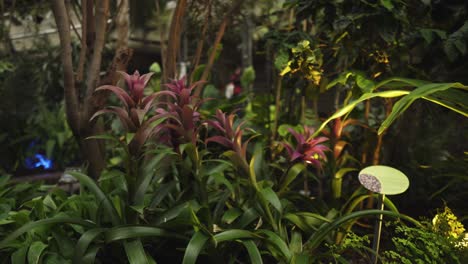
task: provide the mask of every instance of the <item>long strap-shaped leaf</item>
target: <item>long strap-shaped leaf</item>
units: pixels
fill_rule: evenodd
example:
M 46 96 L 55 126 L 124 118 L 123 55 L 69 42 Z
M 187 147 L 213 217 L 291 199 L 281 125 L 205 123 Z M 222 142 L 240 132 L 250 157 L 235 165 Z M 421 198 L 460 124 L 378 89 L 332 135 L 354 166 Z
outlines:
M 183 240 L 187 240 L 188 238 L 179 234 L 167 231 L 163 229 L 155 227 L 143 226 L 124 226 L 122 227 L 118 227 L 110 229 L 105 233 L 105 238 L 107 243 L 115 241 L 134 238 L 153 237 L 162 237 L 179 239 Z
M 129 241 L 124 241 L 124 248 L 128 259 L 130 264 L 149 264 L 145 251 L 142 244 L 141 240 L 137 239 Z
M 192 237 L 186 249 L 183 260 L 183 264 L 195 264 L 197 258 L 204 246 L 206 242 L 209 238 L 210 237 L 200 231 L 197 231 Z
M 92 222 L 83 220 L 78 218 L 70 217 L 55 217 L 28 223 L 16 230 L 0 242 L 0 249 L 8 247 L 8 243 L 12 241 L 23 234 L 35 228 L 46 225 L 61 224 L 74 224 L 83 226 L 88 227 L 93 227 L 96 225 Z
M 447 104 L 434 98 L 426 98 L 429 96 L 437 92 L 441 92 L 447 90 L 451 88 L 455 88 L 467 90 L 468 87 L 460 83 L 429 83 L 421 86 L 412 91 L 407 95 L 402 98 L 394 105 L 390 114 L 381 125 L 378 130 L 378 134 L 380 134 L 390 126 L 415 100 L 422 98 L 441 105 L 464 115 L 464 116 L 468 116 L 468 113 L 464 112 L 460 109 L 451 107 Z
M 102 233 L 108 229 L 105 228 L 94 228 L 96 229 L 91 229 L 85 232 L 79 239 L 76 245 L 74 254 L 73 259 L 73 264 L 80 264 L 86 253 L 90 244 Z
M 401 214 L 389 211 L 375 210 L 365 210 L 351 213 L 338 218 L 332 222 L 325 225 L 319 228 L 317 232 L 312 235 L 306 243 L 305 247 L 312 249 L 314 249 L 318 247 L 330 232 L 340 227 L 349 221 L 359 218 L 374 215 L 374 216 L 379 215 L 383 215 L 392 217 L 397 218 L 401 218 L 411 222 L 419 226 L 419 222 L 408 216 Z
M 116 209 L 112 203 L 109 199 L 100 188 L 95 181 L 86 175 L 81 173 L 75 172 L 69 172 L 72 176 L 79 180 L 81 184 L 87 187 L 93 194 L 97 198 L 98 203 L 102 203 L 103 208 L 107 214 L 110 218 L 113 225 L 116 226 L 120 224 L 121 220 Z
M 261 264 L 263 263 L 260 252 L 257 246 L 254 241 L 250 240 L 243 240 L 242 242 L 245 247 L 246 248 L 250 258 L 250 263 L 255 264 Z

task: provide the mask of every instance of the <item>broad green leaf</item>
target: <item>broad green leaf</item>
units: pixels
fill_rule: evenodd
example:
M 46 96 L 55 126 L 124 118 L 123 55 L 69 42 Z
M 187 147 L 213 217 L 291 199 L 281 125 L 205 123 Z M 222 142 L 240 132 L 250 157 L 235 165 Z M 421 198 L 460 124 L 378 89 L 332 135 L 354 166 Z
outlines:
M 152 199 L 149 207 L 152 208 L 154 208 L 158 206 L 161 202 L 173 189 L 176 186 L 177 182 L 175 181 L 171 181 L 171 182 L 163 184 L 160 185 L 155 192 L 155 196 Z
M 257 246 L 254 241 L 250 240 L 243 240 L 242 242 L 245 247 L 246 248 L 250 258 L 250 263 L 255 264 L 261 264 L 263 263 L 260 252 Z
M 121 227 L 117 227 L 110 229 L 105 232 L 105 238 L 108 243 L 115 241 L 126 239 L 138 238 L 149 237 L 164 237 L 169 238 L 180 239 L 184 240 L 187 238 L 177 233 L 167 231 L 163 229 L 155 227 L 147 226 L 125 226 Z
M 141 240 L 137 239 L 137 240 L 128 241 L 124 241 L 124 246 L 126 254 L 130 264 L 147 264 L 149 263 L 146 257 L 146 254 L 142 244 Z
M 244 212 L 237 223 L 235 224 L 236 228 L 244 229 L 256 219 L 260 216 L 259 215 L 257 211 L 253 208 L 249 208 L 248 210 L 244 211 Z
M 41 227 L 45 225 L 59 224 L 63 225 L 64 224 L 70 224 L 79 225 L 87 227 L 93 227 L 96 225 L 90 221 L 86 221 L 79 218 L 69 217 L 63 217 L 59 216 L 61 217 L 56 217 L 39 220 L 34 222 L 30 222 L 22 226 L 10 234 L 0 242 L 0 249 L 8 247 L 8 243 L 12 241 L 21 235 L 35 228 Z
M 285 258 L 286 262 L 290 263 L 292 256 L 292 254 L 289 248 L 284 240 L 275 233 L 269 230 L 258 230 L 256 234 L 265 235 L 265 240 L 277 249 L 281 255 Z
M 101 234 L 108 229 L 104 228 L 94 228 L 96 229 L 91 229 L 85 232 L 79 239 L 76 244 L 75 250 L 73 258 L 73 264 L 80 264 L 86 253 L 90 244 Z
M 400 214 L 393 212 L 381 210 L 364 210 L 362 211 L 354 212 L 340 217 L 336 219 L 332 222 L 322 226 L 311 236 L 304 246 L 312 250 L 318 247 L 331 232 L 339 228 L 348 222 L 362 217 L 383 215 L 392 217 L 397 218 L 401 218 L 408 221 L 420 226 L 419 222 L 408 216 Z
M 289 244 L 289 249 L 290 247 L 291 252 L 296 254 L 302 252 L 302 237 L 301 233 L 296 231 L 292 231 L 291 236 L 291 240 Z
M 356 83 L 359 88 L 361 88 L 361 91 L 364 93 L 368 93 L 372 92 L 375 86 L 375 84 L 372 80 L 365 78 L 366 77 L 362 74 L 357 74 L 356 77 Z
M 279 212 L 281 213 L 282 211 L 282 206 L 280 201 L 277 195 L 271 188 L 272 187 L 266 187 L 268 188 L 263 188 L 260 190 L 260 194 Z
M 289 213 L 284 216 L 285 217 L 283 218 L 288 220 L 305 232 L 310 233 L 311 233 L 315 230 L 317 230 L 319 226 L 326 222 L 330 222 L 330 220 L 323 216 L 322 215 L 308 212 L 298 212 L 296 213 Z
M 224 231 L 215 235 L 213 237 L 216 243 L 221 243 L 225 241 L 233 241 L 239 239 L 252 239 L 259 238 L 259 236 L 254 233 L 251 232 L 246 230 L 236 229 L 232 229 L 230 230 Z
M 11 255 L 11 263 L 14 264 L 25 264 L 26 262 L 26 256 L 28 249 L 28 247 L 24 246 L 22 246 Z
M 195 264 L 198 257 L 206 242 L 209 238 L 210 237 L 206 235 L 200 231 L 199 231 L 194 234 L 189 242 L 186 249 L 183 260 L 183 264 Z
M 468 87 L 463 85 L 460 83 L 429 83 L 431 84 L 426 84 L 419 87 L 412 91 L 407 95 L 402 98 L 393 106 L 392 111 L 388 117 L 384 121 L 381 125 L 378 131 L 378 135 L 384 132 L 395 120 L 397 118 L 416 100 L 420 98 L 423 98 L 432 94 L 438 92 L 444 91 L 451 88 L 457 88 L 467 90 Z M 468 113 L 465 113 L 467 117 Z
M 376 90 L 381 87 L 389 88 L 394 89 L 398 89 L 410 87 L 416 87 L 424 85 L 430 83 L 430 82 L 422 80 L 406 78 L 396 77 L 392 78 L 390 78 L 382 81 L 377 84 L 373 90 Z
M 78 172 L 69 172 L 71 175 L 80 181 L 80 184 L 88 188 L 93 193 L 96 198 L 98 204 L 102 204 L 103 208 L 110 219 L 113 225 L 118 225 L 121 221 L 118 212 L 109 199 L 96 183 L 95 181 L 86 175 Z
M 389 98 L 398 97 L 409 94 L 409 92 L 408 91 L 398 90 L 390 90 L 392 91 L 387 91 L 372 93 L 363 94 L 361 97 L 345 106 L 337 111 L 330 117 L 320 125 L 320 126 L 313 135 L 312 137 L 314 137 L 318 136 L 321 131 L 325 128 L 328 123 L 335 119 L 343 116 L 349 113 L 360 103 L 366 100 L 371 99 L 376 97 Z
M 240 209 L 236 208 L 232 208 L 227 211 L 226 211 L 222 217 L 222 222 L 229 224 L 230 224 L 236 220 L 241 214 L 242 216 L 242 212 Z
M 294 165 L 288 170 L 287 175 L 280 188 L 279 189 L 279 193 L 283 193 L 288 187 L 290 183 L 294 181 L 299 174 L 306 169 L 305 165 L 302 163 L 297 163 Z
M 429 95 L 424 97 L 424 99 L 440 105 L 458 113 L 468 117 L 468 104 L 465 102 L 468 102 L 468 92 L 462 89 L 449 89 L 442 91 L 433 93 Z
M 35 241 L 30 245 L 27 256 L 28 262 L 30 264 L 39 264 L 40 262 L 41 257 L 44 251 L 48 246 L 48 245 L 43 243 L 40 241 Z
M 95 264 L 96 262 L 96 257 L 98 252 L 100 248 L 101 247 L 96 246 L 92 246 L 87 252 L 84 257 L 83 257 L 79 263 L 82 264 Z
M 157 172 L 161 165 L 161 161 L 169 156 L 169 154 L 173 154 L 173 151 L 169 149 L 165 149 L 160 153 L 158 154 L 150 160 L 142 170 L 139 175 L 137 181 L 137 188 L 135 192 L 133 201 L 135 206 L 143 206 L 144 199 L 144 195 L 146 194 L 147 189 L 150 185 L 151 182 L 156 175 L 156 171 Z

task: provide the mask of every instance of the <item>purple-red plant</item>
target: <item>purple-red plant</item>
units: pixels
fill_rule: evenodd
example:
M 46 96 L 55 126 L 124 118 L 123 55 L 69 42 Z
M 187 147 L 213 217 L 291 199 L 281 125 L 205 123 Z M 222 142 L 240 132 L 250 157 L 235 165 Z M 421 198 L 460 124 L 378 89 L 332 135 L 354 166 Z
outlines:
M 152 73 L 140 75 L 138 71 L 135 71 L 133 75 L 118 71 L 124 76 L 128 92 L 118 86 L 106 85 L 97 88 L 95 92 L 104 91 L 110 91 L 118 97 L 122 103 L 124 107 L 110 106 L 98 111 L 92 116 L 91 120 L 104 113 L 112 113 L 117 115 L 126 131 L 135 134 L 129 145 L 130 154 L 137 155 L 149 136 L 160 130 L 160 126 L 154 126 L 153 123 L 168 116 L 163 114 L 158 114 L 150 118 L 146 118 L 148 113 L 155 105 L 154 102 L 156 98 L 163 95 L 167 95 L 175 98 L 174 92 L 168 91 L 161 91 L 144 97 L 144 90 L 149 81 Z
M 128 92 L 118 86 L 106 85 L 97 88 L 96 92 L 105 90 L 113 92 L 120 100 L 123 103 L 124 107 L 119 107 L 111 106 L 96 112 L 91 119 L 92 119 L 104 113 L 113 113 L 117 115 L 121 121 L 124 128 L 129 132 L 136 132 L 138 128 L 142 126 L 145 117 L 148 112 L 154 105 L 153 103 L 156 98 L 163 95 L 169 95 L 174 97 L 173 93 L 169 91 L 161 91 L 144 97 L 144 90 L 153 73 L 150 73 L 141 75 L 136 70 L 132 76 L 124 72 L 119 71 L 119 73 L 123 75 L 127 86 Z
M 288 130 L 294 137 L 296 142 L 295 146 L 289 143 L 283 142 L 283 144 L 287 151 L 289 158 L 290 162 L 305 162 L 313 166 L 318 169 L 321 169 L 321 161 L 326 159 L 324 152 L 329 150 L 329 148 L 321 143 L 322 143 L 328 140 L 328 137 L 320 137 L 316 138 L 312 137 L 315 129 L 305 126 L 304 127 L 304 132 L 301 134 L 290 128 Z
M 205 143 L 211 142 L 215 142 L 220 144 L 232 150 L 239 155 L 242 159 L 247 160 L 246 154 L 248 142 L 254 137 L 250 138 L 244 142 L 242 140 L 244 130 L 243 125 L 245 121 L 242 122 L 237 125 L 234 124 L 235 114 L 227 114 L 218 109 L 215 116 L 216 120 L 209 120 L 205 122 L 214 128 L 218 131 L 222 133 L 222 135 L 213 136 L 206 139 Z
M 186 79 L 185 77 L 179 80 L 175 80 L 171 83 L 165 85 L 176 101 L 166 103 L 167 109 L 159 108 L 155 111 L 160 115 L 164 115 L 169 117 L 167 121 L 163 126 L 166 134 L 170 134 L 169 140 L 174 147 L 181 143 L 186 143 L 190 142 L 196 144 L 198 137 L 198 133 L 200 126 L 200 114 L 198 111 L 202 102 L 197 96 L 192 95 L 192 91 L 196 87 L 197 83 L 190 86 L 186 86 Z

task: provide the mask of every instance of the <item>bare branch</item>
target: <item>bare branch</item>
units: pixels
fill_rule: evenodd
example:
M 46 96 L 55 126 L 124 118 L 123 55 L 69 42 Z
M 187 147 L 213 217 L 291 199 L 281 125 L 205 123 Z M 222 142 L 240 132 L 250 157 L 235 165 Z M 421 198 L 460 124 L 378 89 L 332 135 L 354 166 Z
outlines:
M 200 82 L 195 89 L 194 96 L 200 96 L 203 86 L 203 81 L 206 81 L 213 65 L 216 56 L 217 48 L 220 43 L 225 32 L 227 26 L 230 21 L 231 16 L 238 11 L 242 4 L 244 0 L 237 0 L 232 6 L 231 10 L 228 11 L 224 17 L 222 22 L 219 27 L 214 44 L 213 43 L 212 49 L 208 61 L 201 77 Z
M 82 122 L 88 122 L 94 110 L 94 106 L 92 104 L 92 96 L 98 82 L 100 72 L 103 48 L 105 43 L 105 39 L 107 22 L 109 6 L 109 0 L 102 0 L 97 2 L 96 11 L 96 34 L 93 48 L 93 52 L 90 64 L 88 68 L 86 83 L 86 90 L 84 104 L 84 113 L 82 117 Z
M 87 10 L 88 12 L 87 6 L 87 2 L 86 0 L 82 2 L 82 7 L 81 5 L 82 11 L 82 28 L 81 48 L 79 57 L 79 61 L 76 79 L 77 82 L 80 83 L 83 81 L 84 66 L 86 61 L 87 45 Z
M 211 4 L 211 0 L 208 0 L 207 7 L 207 11 L 205 17 L 204 23 L 202 29 L 202 33 L 198 42 L 195 57 L 193 63 L 192 62 L 193 67 L 193 71 L 190 80 L 193 81 L 194 75 L 193 77 L 194 71 L 197 67 L 198 67 L 203 49 L 205 38 L 208 27 L 211 14 L 211 9 L 212 5 Z
M 78 95 L 75 88 L 72 59 L 72 54 L 70 30 L 70 26 L 69 19 L 64 1 L 60 0 L 52 0 L 52 6 L 53 12 L 57 26 L 62 51 L 61 54 L 61 59 L 63 64 L 64 80 L 64 93 L 67 119 L 70 126 L 75 135 L 79 135 L 80 131 L 80 107 L 78 99 Z
M 178 2 L 172 18 L 170 30 L 169 34 L 168 45 L 166 52 L 166 57 L 165 61 L 163 78 L 163 82 L 167 82 L 170 78 L 174 78 L 176 73 L 176 63 L 180 45 L 180 39 L 182 28 L 182 23 L 186 9 L 187 4 L 187 0 L 179 0 Z

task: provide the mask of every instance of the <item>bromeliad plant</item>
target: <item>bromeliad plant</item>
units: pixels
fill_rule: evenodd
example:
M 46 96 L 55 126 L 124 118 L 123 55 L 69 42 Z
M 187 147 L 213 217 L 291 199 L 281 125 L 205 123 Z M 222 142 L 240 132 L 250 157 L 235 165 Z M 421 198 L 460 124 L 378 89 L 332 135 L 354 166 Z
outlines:
M 132 75 L 123 73 L 128 90 L 113 86 L 101 86 L 96 92 L 111 91 L 121 100 L 121 107 L 110 106 L 97 112 L 92 119 L 108 113 L 117 115 L 125 131 L 123 136 L 100 135 L 92 138 L 116 141 L 122 151 L 123 162 L 109 167 L 97 183 L 84 174 L 70 173 L 81 182 L 82 194 L 66 198 L 57 196 L 37 198 L 33 205 L 47 203 L 53 210 L 27 223 L 0 241 L 0 250 L 24 259 L 30 245 L 31 230 L 38 227 L 60 225 L 62 234 L 66 234 L 68 243 L 77 250 L 60 258 L 71 260 L 75 263 L 91 263 L 110 254 L 114 262 L 125 256 L 111 249 L 123 248 L 130 263 L 153 263 L 154 259 L 161 260 L 161 255 L 175 255 L 175 259 L 187 264 L 195 263 L 198 258 L 215 263 L 222 261 L 260 263 L 264 260 L 279 263 L 310 263 L 325 241 L 333 242 L 333 231 L 341 227 L 347 228 L 355 219 L 380 214 L 399 217 L 398 213 L 376 210 L 353 212 L 354 208 L 342 214 L 324 215 L 314 208 L 309 197 L 299 194 L 291 183 L 309 166 L 317 170 L 322 169 L 328 148 L 323 143 L 329 139 L 322 137 L 314 138 L 312 128 L 305 127 L 303 133 L 289 130 L 296 142 L 284 142 L 285 155 L 279 154 L 280 161 L 267 162 L 261 142 L 251 143 L 258 135 L 244 126 L 245 122 L 236 122 L 236 115 L 217 111 L 214 119 L 206 119 L 199 112 L 202 100 L 192 94 L 194 86 L 187 86 L 184 79 L 167 84 L 168 90 L 145 96 L 144 89 L 150 77 L 136 72 Z M 47 230 L 34 245 L 39 256 L 61 244 L 58 237 L 48 238 Z M 185 248 L 183 255 L 174 248 Z M 48 245 L 46 241 L 54 241 L 54 245 Z

